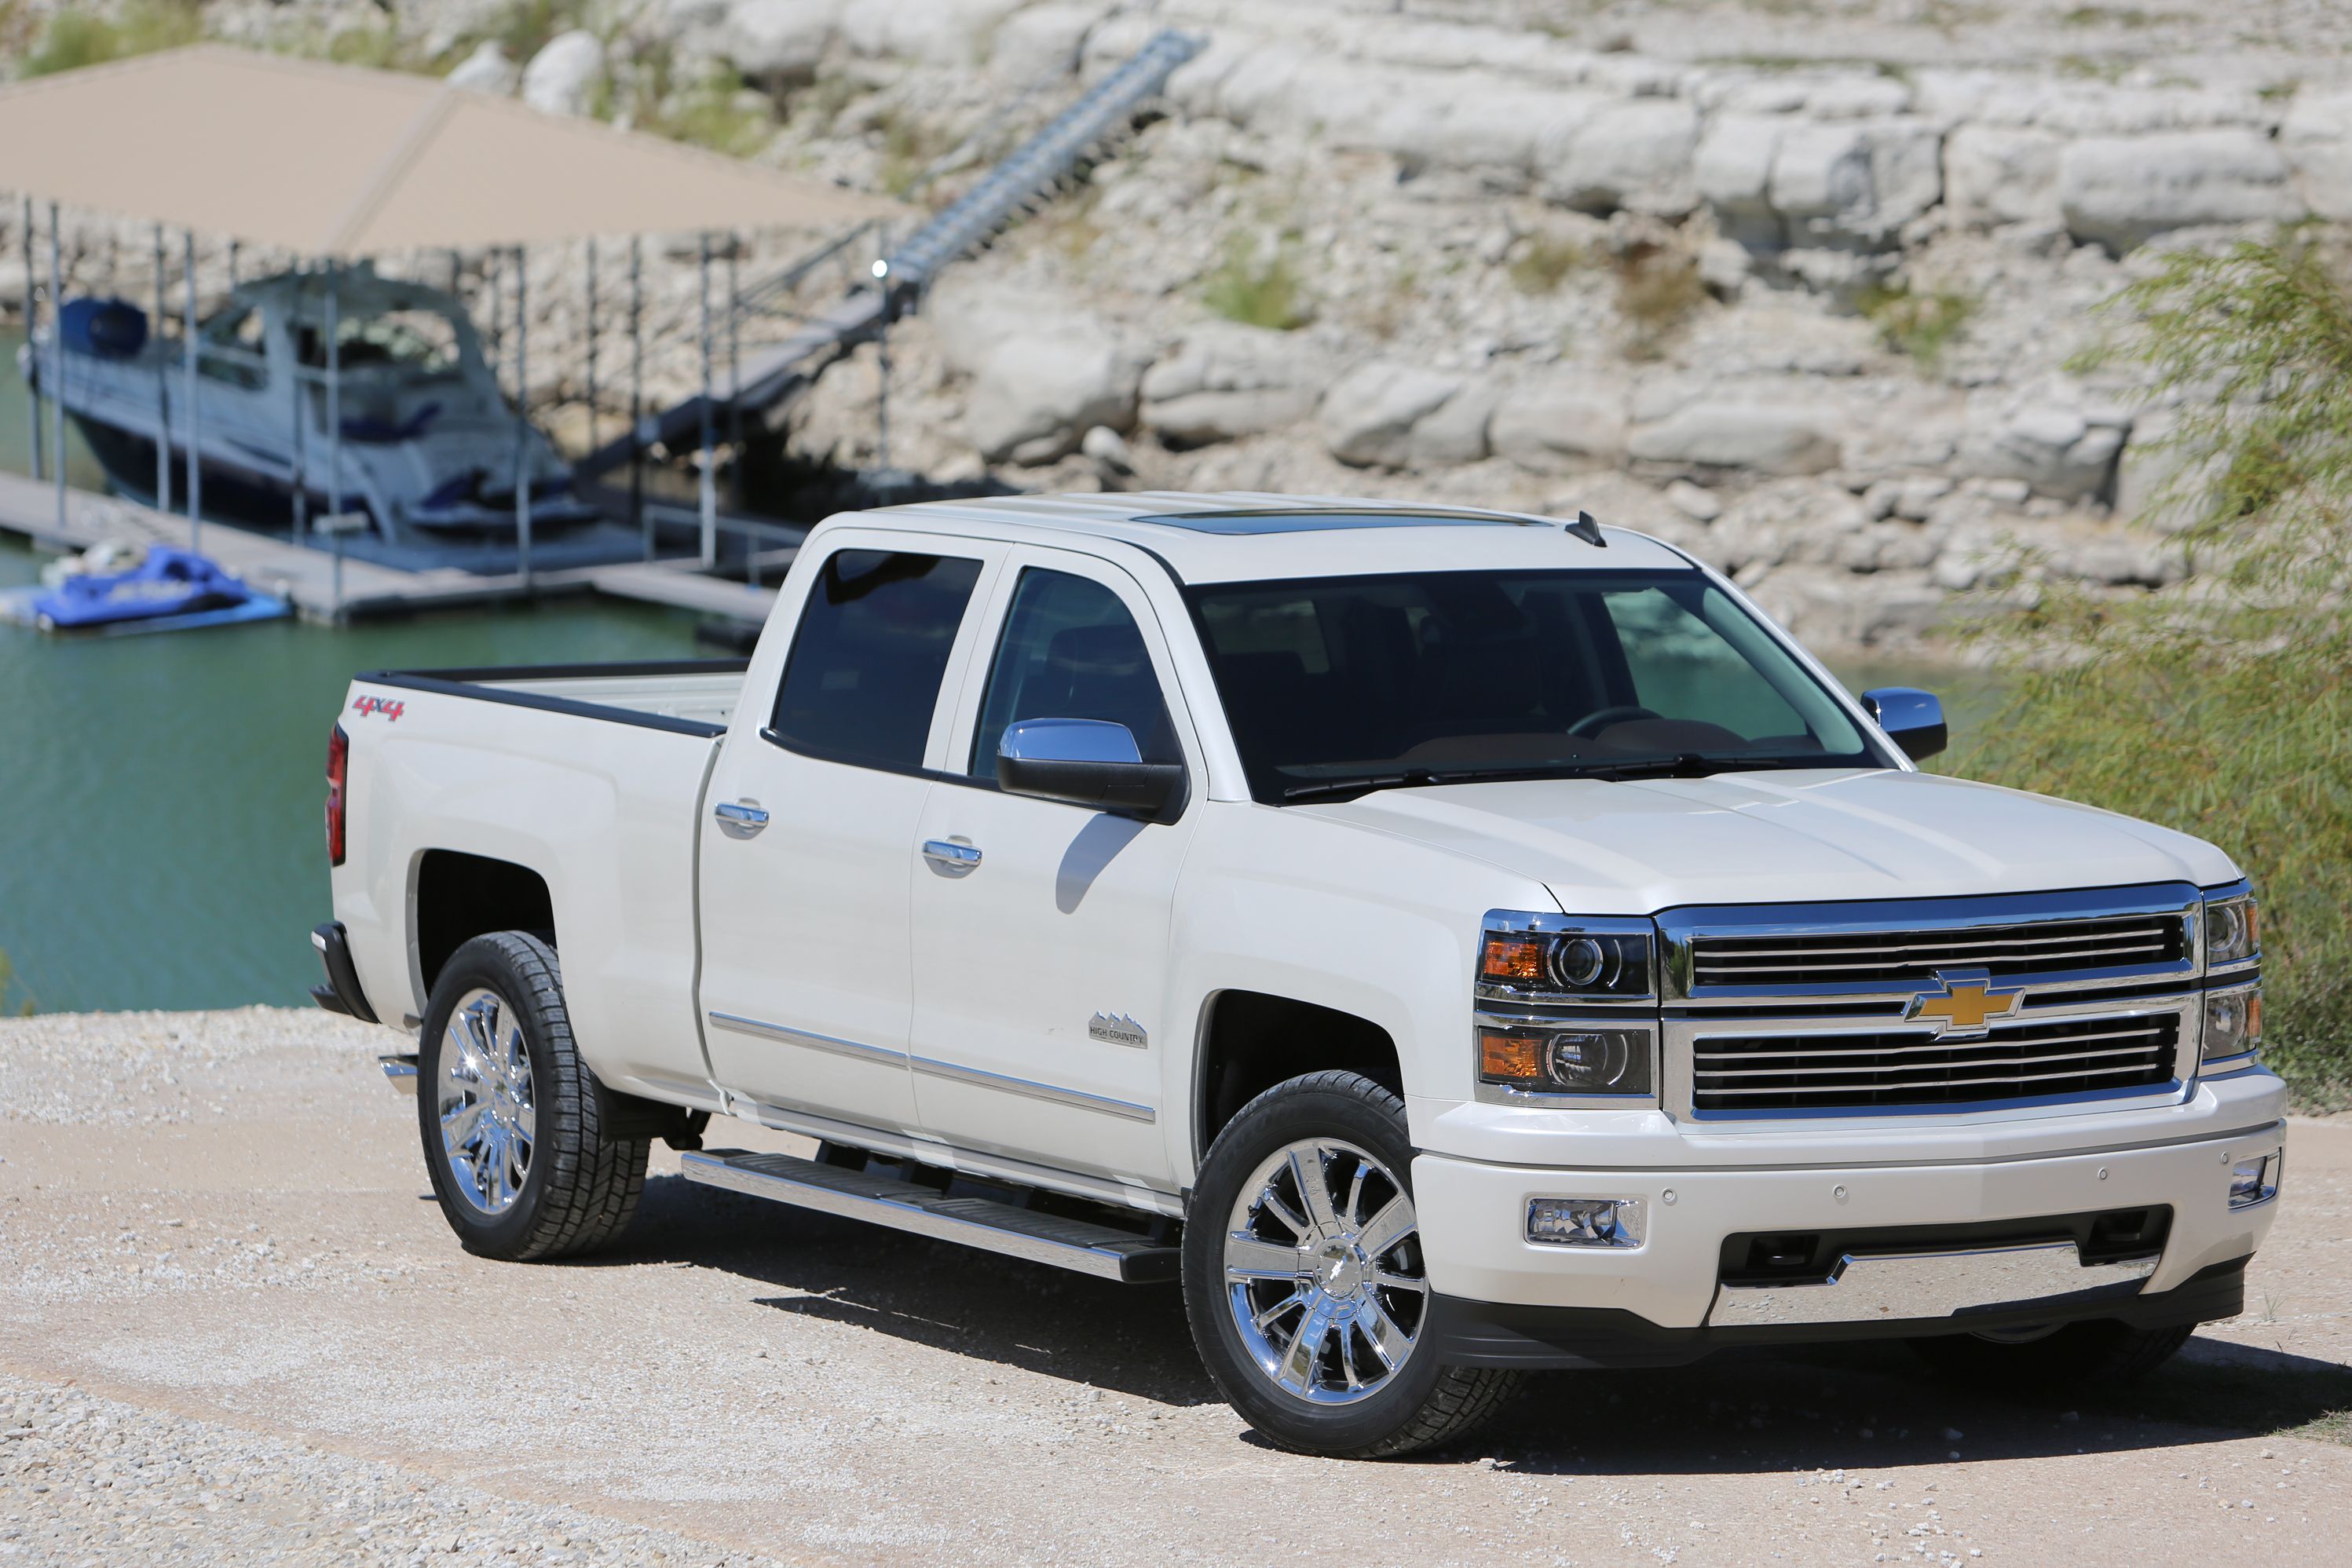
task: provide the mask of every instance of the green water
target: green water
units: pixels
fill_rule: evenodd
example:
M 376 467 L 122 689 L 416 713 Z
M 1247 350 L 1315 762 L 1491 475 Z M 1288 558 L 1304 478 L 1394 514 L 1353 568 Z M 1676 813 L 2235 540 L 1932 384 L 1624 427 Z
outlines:
M 30 997 L 42 1011 L 303 1002 L 319 972 L 307 931 L 330 914 L 321 821 L 326 741 L 350 676 L 359 669 L 709 656 L 694 643 L 689 615 L 577 599 L 488 613 L 429 617 L 334 630 L 289 621 L 143 637 L 70 640 L 0 623 L 0 945 L 18 976 L 10 1003 Z M 0 539 L 0 587 L 35 580 L 42 557 Z

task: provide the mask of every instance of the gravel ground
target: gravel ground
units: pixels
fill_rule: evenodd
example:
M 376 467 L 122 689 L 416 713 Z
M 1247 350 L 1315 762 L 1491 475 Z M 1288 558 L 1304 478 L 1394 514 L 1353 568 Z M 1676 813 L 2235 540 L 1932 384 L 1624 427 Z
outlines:
M 0 1023 L 0 1563 L 1169 1563 L 1236 1561 L 1654 1563 L 2021 1563 L 2342 1562 L 2352 1505 L 2352 1124 L 2298 1124 L 2280 1225 L 2252 1275 L 2248 1315 L 2205 1330 L 2184 1356 L 2131 1394 L 2060 1404 L 1936 1386 L 1894 1346 L 1730 1354 L 1672 1373 L 1551 1375 L 1471 1446 L 1421 1462 L 1371 1466 L 1307 1460 L 1264 1448 L 1217 1401 L 1191 1353 L 1174 1295 L 1016 1264 L 688 1186 L 661 1154 L 637 1227 L 612 1257 L 573 1266 L 499 1266 L 462 1253 L 426 1197 L 410 1104 L 384 1091 L 372 1059 L 399 1038 L 311 1012 L 70 1016 Z M 792 1147 L 758 1129 L 728 1128 L 730 1142 Z

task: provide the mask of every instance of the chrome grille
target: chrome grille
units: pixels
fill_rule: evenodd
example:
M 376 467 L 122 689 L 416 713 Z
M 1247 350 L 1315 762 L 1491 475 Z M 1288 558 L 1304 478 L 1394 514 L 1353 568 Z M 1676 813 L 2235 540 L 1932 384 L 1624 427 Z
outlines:
M 1693 1044 L 1694 1108 L 1700 1113 L 1751 1114 L 1769 1112 L 1971 1103 L 2159 1086 L 2171 1081 L 2180 1024 L 2179 1013 L 2114 1013 L 2060 1021 L 2037 1021 L 1996 1028 L 1983 1035 L 1960 1040 L 1919 1030 L 1794 1032 L 1745 1036 L 1697 1036 Z
M 2183 964 L 2190 958 L 2189 924 L 2178 914 L 2147 914 L 1937 930 L 1836 931 L 1741 936 L 1695 934 L 1690 940 L 1692 984 L 1696 987 L 1780 987 L 1834 985 L 1887 990 L 1931 981 L 1939 968 L 1984 968 L 1997 980 L 2021 976 Z

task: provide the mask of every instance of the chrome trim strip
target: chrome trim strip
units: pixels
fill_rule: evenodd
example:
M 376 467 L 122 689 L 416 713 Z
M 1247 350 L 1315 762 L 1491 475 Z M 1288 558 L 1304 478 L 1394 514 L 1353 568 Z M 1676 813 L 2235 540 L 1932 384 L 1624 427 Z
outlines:
M 416 1093 L 420 1075 L 419 1058 L 416 1053 L 382 1055 L 377 1059 L 390 1088 L 396 1092 L 412 1095 Z
M 1149 1124 L 1156 1122 L 1156 1111 L 1153 1107 L 919 1056 L 908 1058 L 915 1072 L 982 1088 L 1017 1094 L 1052 1103 L 1123 1117 Z
M 711 1010 L 706 1015 L 712 1026 L 734 1032 L 884 1065 L 904 1068 L 908 1065 L 908 1053 L 779 1025 L 751 1018 Z
M 1691 1175 L 1786 1174 L 1790 1172 L 1895 1170 L 1969 1166 L 1990 1166 L 2067 1160 L 2090 1161 L 2127 1154 L 2204 1145 L 2221 1145 L 2246 1140 L 2284 1139 L 2286 1124 L 2283 1119 L 2263 1124 L 2220 1133 L 2202 1133 L 2125 1143 L 2100 1143 L 2095 1155 L 2072 1148 L 1988 1155 L 1937 1155 L 1928 1158 L 1757 1163 L 1696 1164 L 1685 1158 L 1668 1165 L 1619 1165 L 1565 1167 L 1551 1164 L 1543 1167 L 1544 1178 L 1608 1181 L 1643 1174 Z M 1500 1170 L 1527 1170 L 1530 1163 L 1525 1159 L 1484 1159 L 1452 1152 L 1422 1150 L 1421 1156 Z M 1705 1132 L 1722 1134 L 1726 1129 L 1707 1128 Z
M 1750 1327 L 1948 1318 L 1971 1310 L 2028 1305 L 2104 1291 L 2121 1296 L 2137 1293 L 2158 1265 L 2158 1256 L 2095 1264 L 2084 1263 L 2074 1240 L 1926 1254 L 1846 1254 L 1825 1280 L 1763 1284 L 1722 1283 L 1706 1322 L 1710 1327 Z

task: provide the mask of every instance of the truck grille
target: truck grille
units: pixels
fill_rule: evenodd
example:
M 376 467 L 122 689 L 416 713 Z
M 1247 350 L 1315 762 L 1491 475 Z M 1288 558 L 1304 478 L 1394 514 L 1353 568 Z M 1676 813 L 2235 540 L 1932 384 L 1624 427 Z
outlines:
M 1987 968 L 1995 979 L 2021 976 L 2184 963 L 2190 957 L 2187 923 L 2177 914 L 2137 914 L 2128 915 L 1970 927 L 1960 930 L 1844 932 L 1748 936 L 1695 935 L 1690 941 L 1694 986 L 1846 985 L 1889 990 L 1932 979 L 1937 968 Z
M 1958 1104 L 2162 1085 L 2171 1079 L 2180 1017 L 2168 1012 L 2011 1025 L 1970 1039 L 1938 1038 L 1920 1031 L 1789 1033 L 1747 1037 L 1698 1037 L 1694 1045 L 1694 1106 L 1697 1111 L 1747 1114 L 1770 1111 Z

